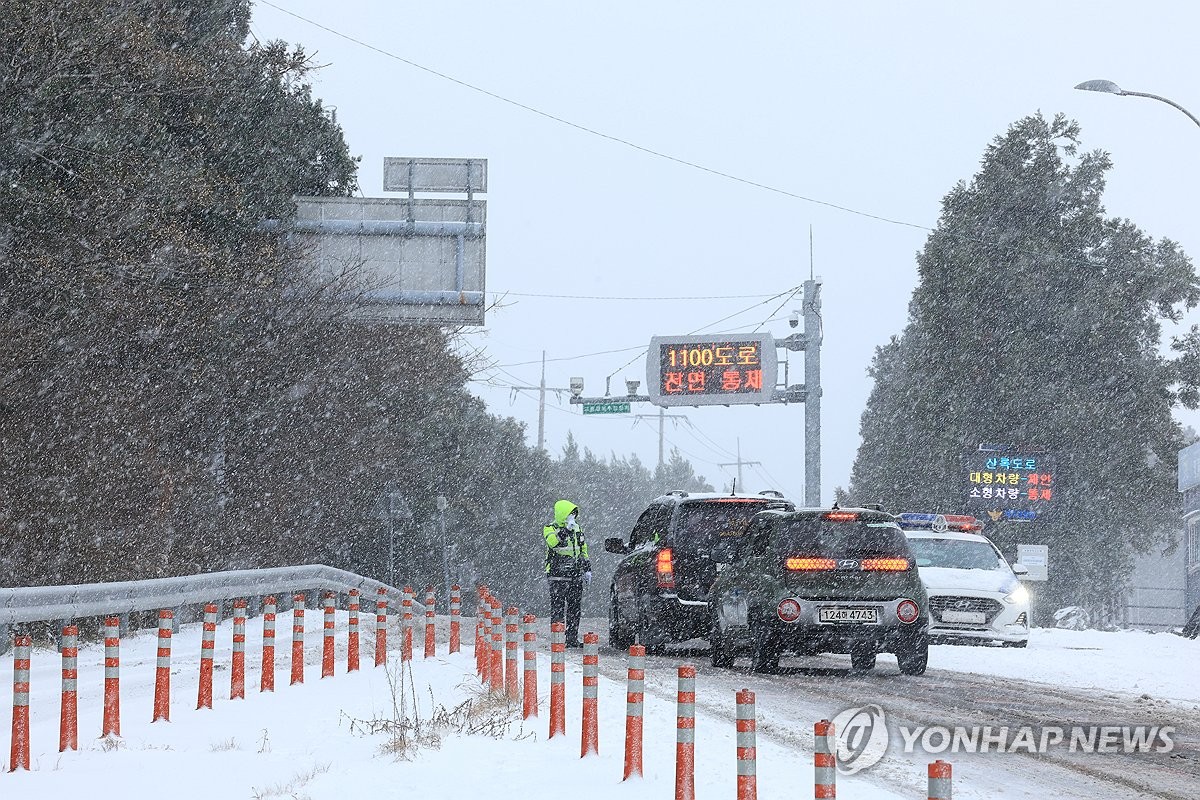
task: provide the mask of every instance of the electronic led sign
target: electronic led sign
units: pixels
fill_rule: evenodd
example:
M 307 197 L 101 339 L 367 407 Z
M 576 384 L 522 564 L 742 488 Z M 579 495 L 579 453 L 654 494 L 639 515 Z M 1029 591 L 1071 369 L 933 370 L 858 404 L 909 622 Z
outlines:
M 772 335 L 764 333 L 727 336 L 681 336 L 652 338 L 647 357 L 647 385 L 650 401 L 659 406 L 754 404 L 771 402 L 775 394 L 778 366 L 775 344 Z

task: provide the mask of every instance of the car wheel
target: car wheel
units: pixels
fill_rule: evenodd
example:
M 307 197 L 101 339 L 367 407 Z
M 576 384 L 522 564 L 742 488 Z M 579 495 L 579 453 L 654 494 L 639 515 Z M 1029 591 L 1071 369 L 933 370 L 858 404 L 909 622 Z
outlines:
M 711 625 L 710 641 L 711 645 L 711 663 L 714 668 L 729 668 L 734 666 L 736 651 L 729 640 L 721 631 L 719 622 L 714 614 Z
M 897 649 L 895 653 L 901 674 L 908 675 L 923 675 L 927 669 L 929 641 L 927 636 L 922 635 L 909 640 L 901 647 Z
M 760 624 L 753 627 L 753 638 L 752 669 L 759 673 L 774 673 L 778 671 L 781 652 L 778 632 L 769 626 Z
M 875 669 L 877 653 L 873 643 L 866 643 L 853 646 L 850 652 L 853 670 L 864 671 Z
M 654 629 L 654 624 L 643 602 L 638 603 L 638 621 L 636 625 L 636 641 L 645 647 L 647 655 L 663 654 L 664 646 L 660 636 Z
M 1010 642 L 1006 643 L 1006 646 L 1016 648 L 1027 648 L 1028 640 L 1020 640 L 1022 641 Z
M 615 649 L 623 651 L 627 651 L 633 641 L 632 637 L 623 630 L 619 613 L 619 608 L 616 596 L 612 592 L 610 601 L 609 620 L 609 645 Z

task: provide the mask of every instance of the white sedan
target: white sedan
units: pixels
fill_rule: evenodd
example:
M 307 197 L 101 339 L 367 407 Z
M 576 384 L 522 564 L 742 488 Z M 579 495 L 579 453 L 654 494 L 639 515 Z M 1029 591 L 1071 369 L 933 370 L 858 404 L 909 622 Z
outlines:
M 929 596 L 931 643 L 956 644 L 998 644 L 1011 647 L 1025 647 L 1028 641 L 1029 593 L 1016 577 L 1026 569 L 1018 564 L 1016 573 L 993 543 L 984 536 L 970 532 L 981 528 L 974 517 L 956 515 L 900 514 L 897 521 L 904 530 Z

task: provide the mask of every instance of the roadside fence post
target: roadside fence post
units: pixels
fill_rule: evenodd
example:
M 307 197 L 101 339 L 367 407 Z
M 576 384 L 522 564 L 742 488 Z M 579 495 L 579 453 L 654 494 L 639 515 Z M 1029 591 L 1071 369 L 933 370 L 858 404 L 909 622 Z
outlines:
M 174 614 L 172 610 L 160 610 L 158 617 L 158 627 L 157 634 L 158 640 L 155 687 L 153 701 L 153 709 L 152 722 L 160 720 L 169 721 L 170 701 L 170 670 L 173 621 Z
M 536 616 L 532 615 L 524 615 L 523 620 L 524 664 L 522 720 L 537 716 L 537 669 L 536 636 L 535 628 Z
M 244 699 L 245 693 L 245 653 L 247 610 L 247 601 L 243 599 L 234 599 L 233 604 L 233 621 L 231 671 L 230 699 Z
M 412 637 L 413 619 L 412 602 L 413 590 L 410 585 L 403 588 L 402 611 L 402 651 L 401 656 L 402 662 L 410 662 L 412 658 Z
M 551 649 L 549 738 L 553 738 L 557 735 L 565 735 L 565 623 L 551 623 Z
M 639 777 L 643 776 L 643 729 L 645 658 L 645 646 L 634 644 L 629 649 L 627 668 L 627 703 L 623 781 L 635 775 Z
M 486 683 L 487 677 L 487 672 L 485 668 L 484 655 L 485 629 L 487 624 L 489 612 L 485 601 L 485 588 L 481 585 L 479 589 L 479 595 L 476 613 L 475 636 L 475 656 L 477 672 L 481 679 Z
M 269 596 L 263 599 L 263 650 L 260 680 L 260 692 L 274 691 L 275 651 L 275 642 L 277 603 L 275 596 Z
M 375 645 L 375 666 L 378 667 L 386 663 L 387 636 L 387 589 L 381 586 L 377 591 Z
M 12 731 L 9 772 L 13 772 L 20 768 L 28 771 L 30 767 L 30 720 L 29 715 L 30 669 L 32 638 L 26 635 L 16 635 L 13 641 L 13 702 Z
M 425 620 L 424 658 L 428 659 L 436 656 L 436 631 L 435 627 L 436 601 L 433 585 L 426 585 Z
M 460 587 L 456 584 L 451 587 L 450 612 L 450 628 L 448 653 L 452 654 L 460 652 L 461 592 Z
M 952 800 L 952 767 L 951 763 L 938 759 L 928 764 L 928 800 Z
M 360 666 L 360 644 L 359 627 L 360 593 L 358 589 L 351 589 L 349 592 L 347 672 L 359 671 Z
M 335 670 L 335 594 L 331 591 L 327 591 L 323 597 L 323 623 L 322 678 L 334 676 Z
M 814 798 L 836 798 L 836 752 L 835 725 L 830 720 L 822 720 L 814 724 Z
M 293 595 L 293 616 L 290 685 L 300 684 L 304 683 L 304 673 L 305 595 L 301 593 Z
M 599 636 L 594 633 L 585 633 L 583 640 L 582 712 L 581 758 L 590 754 L 598 754 L 598 660 Z
M 519 608 L 510 605 L 505 611 L 505 679 L 504 683 L 506 698 L 515 701 L 519 698 L 519 679 L 517 671 L 518 621 Z
M 215 634 L 218 609 L 216 603 L 207 603 L 204 607 L 200 661 L 198 696 L 197 709 L 204 708 L 212 709 L 212 687 L 215 646 Z
M 105 618 L 104 627 L 105 660 L 104 665 L 104 693 L 101 737 L 120 734 L 119 646 L 120 640 L 120 618 L 115 616 Z
M 736 693 L 736 747 L 737 769 L 737 800 L 757 800 L 756 773 L 756 738 L 755 693 L 744 688 Z
M 60 715 L 60 736 L 59 751 L 78 750 L 78 708 L 77 701 L 78 625 L 67 625 L 62 628 L 61 650 L 62 662 L 62 691 Z
M 501 694 L 504 690 L 503 655 L 503 637 L 504 633 L 502 605 L 498 599 L 492 598 L 491 605 L 492 632 L 491 639 L 489 685 L 491 690 Z
M 679 666 L 678 671 L 677 710 L 677 731 L 675 800 L 695 800 L 694 756 L 695 734 L 695 686 L 696 670 L 694 666 Z

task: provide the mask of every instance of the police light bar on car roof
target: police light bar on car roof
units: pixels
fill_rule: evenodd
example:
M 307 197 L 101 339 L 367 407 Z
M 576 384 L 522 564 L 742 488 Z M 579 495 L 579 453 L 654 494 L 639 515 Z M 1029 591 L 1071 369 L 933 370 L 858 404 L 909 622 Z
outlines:
M 982 525 L 977 518 L 969 515 L 917 513 L 905 512 L 896 516 L 901 528 L 908 530 L 930 530 L 936 532 L 952 531 L 967 532 L 976 532 L 982 530 Z

